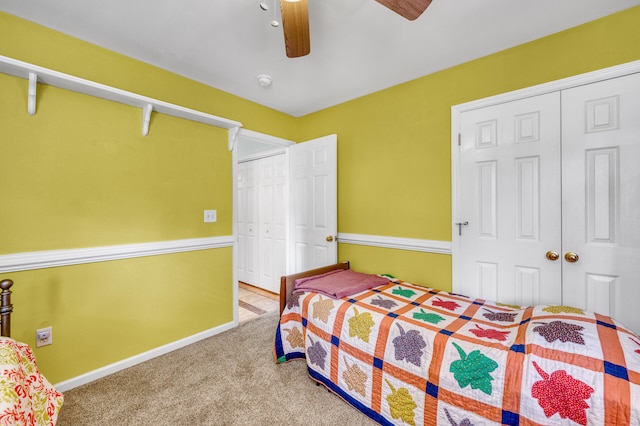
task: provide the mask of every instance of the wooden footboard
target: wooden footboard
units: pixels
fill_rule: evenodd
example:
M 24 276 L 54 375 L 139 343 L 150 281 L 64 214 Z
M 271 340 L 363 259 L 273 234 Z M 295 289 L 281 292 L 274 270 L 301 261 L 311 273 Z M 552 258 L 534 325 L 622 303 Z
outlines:
M 10 320 L 13 309 L 13 305 L 11 303 L 11 288 L 13 284 L 12 280 L 7 279 L 1 281 L 0 284 L 1 293 L 0 294 L 0 335 L 3 337 L 10 337 L 11 333 L 11 324 Z
M 298 273 L 281 277 L 280 284 L 280 314 L 283 311 L 287 301 L 294 289 L 294 284 L 296 279 L 323 274 L 335 270 L 342 269 L 344 270 L 349 269 L 349 261 L 343 262 Z

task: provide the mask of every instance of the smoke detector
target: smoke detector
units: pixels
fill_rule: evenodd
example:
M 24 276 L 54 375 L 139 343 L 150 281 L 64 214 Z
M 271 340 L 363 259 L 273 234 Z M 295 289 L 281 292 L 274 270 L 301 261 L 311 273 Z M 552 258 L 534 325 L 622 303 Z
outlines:
M 272 78 L 270 75 L 264 74 L 262 74 L 257 76 L 257 80 L 259 85 L 263 87 L 269 87 L 272 83 Z

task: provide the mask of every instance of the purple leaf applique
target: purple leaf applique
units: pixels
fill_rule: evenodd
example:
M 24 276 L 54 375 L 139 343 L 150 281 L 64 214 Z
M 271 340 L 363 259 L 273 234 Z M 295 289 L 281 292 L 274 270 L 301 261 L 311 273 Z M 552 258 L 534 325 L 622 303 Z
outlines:
M 423 350 L 427 345 L 418 330 L 410 330 L 406 333 L 399 323 L 396 323 L 400 331 L 400 336 L 396 336 L 392 341 L 395 349 L 395 359 L 399 361 L 403 359 L 417 366 L 421 366 L 421 358 L 423 355 Z

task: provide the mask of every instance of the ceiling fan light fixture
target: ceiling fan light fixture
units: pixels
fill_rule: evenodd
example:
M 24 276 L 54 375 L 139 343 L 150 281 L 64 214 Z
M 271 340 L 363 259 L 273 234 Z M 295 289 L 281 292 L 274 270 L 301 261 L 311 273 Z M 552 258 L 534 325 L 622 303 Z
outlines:
M 308 0 L 280 0 L 283 29 L 287 57 L 294 58 L 304 56 L 310 53 L 309 21 L 308 10 Z
M 376 1 L 408 20 L 412 21 L 418 18 L 426 9 L 431 4 L 432 0 L 376 0 Z

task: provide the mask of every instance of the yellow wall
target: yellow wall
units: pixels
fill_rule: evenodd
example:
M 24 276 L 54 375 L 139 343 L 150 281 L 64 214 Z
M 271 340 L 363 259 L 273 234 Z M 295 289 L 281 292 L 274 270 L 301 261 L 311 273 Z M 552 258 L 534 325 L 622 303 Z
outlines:
M 451 241 L 451 107 L 461 103 L 627 62 L 640 59 L 640 7 L 635 7 L 620 13 L 424 77 L 300 118 L 300 141 L 331 133 L 338 133 L 338 225 L 341 232 L 447 241 Z M 451 289 L 451 260 L 449 256 L 419 253 L 411 254 L 412 262 L 407 262 L 408 254 L 401 251 L 340 244 L 339 249 L 340 260 L 351 260 L 353 268 L 371 272 L 383 270 L 408 280 L 447 290 Z M 380 252 L 379 256 L 371 256 L 372 251 Z
M 51 382 L 56 383 L 88 372 L 231 321 L 233 316 L 231 263 L 232 248 L 224 248 L 183 253 L 45 269 L 5 274 L 15 281 L 12 297 L 15 311 L 12 317 L 12 334 L 15 339 L 29 343 L 34 350 L 40 368 Z M 35 329 L 53 326 L 53 345 L 35 348 Z
M 467 101 L 629 61 L 640 59 L 640 6 L 624 12 L 297 119 L 0 12 L 0 54 L 245 123 L 246 128 L 293 140 L 304 140 L 332 133 L 338 133 L 339 232 L 451 241 L 450 156 L 450 107 Z M 141 112 L 137 109 L 46 86 L 39 85 L 37 115 L 26 114 L 26 81 L 0 74 L 0 194 L 1 254 L 56 249 L 231 235 L 231 157 L 226 147 L 226 131 L 162 115 L 153 115 L 149 137 L 140 136 Z M 51 324 L 54 328 L 54 345 L 34 350 L 41 368 L 52 382 L 59 382 L 232 320 L 232 249 L 219 249 L 22 272 L 0 276 L 15 279 L 13 337 L 35 346 L 34 329 Z M 390 273 L 404 279 L 443 289 L 451 289 L 451 256 L 340 244 L 339 259 L 351 260 L 354 268 L 365 271 Z M 218 223 L 202 224 L 202 209 L 218 209 Z
M 1 254 L 232 235 L 232 157 L 227 148 L 227 130 L 153 113 L 148 137 L 141 136 L 142 114 L 139 109 L 44 85 L 38 85 L 37 113 L 32 117 L 26 113 L 27 81 L 0 73 L 0 204 Z M 231 247 L 201 251 L 5 274 L 0 277 L 14 279 L 12 336 L 33 346 L 40 366 L 54 384 L 233 320 L 232 253 Z M 246 128 L 286 138 L 295 138 L 296 119 L 168 72 L 0 12 L 0 54 L 151 97 L 242 122 Z M 35 328 L 52 325 L 54 345 L 35 349 Z M 203 224 L 203 209 L 217 209 L 218 222 Z

